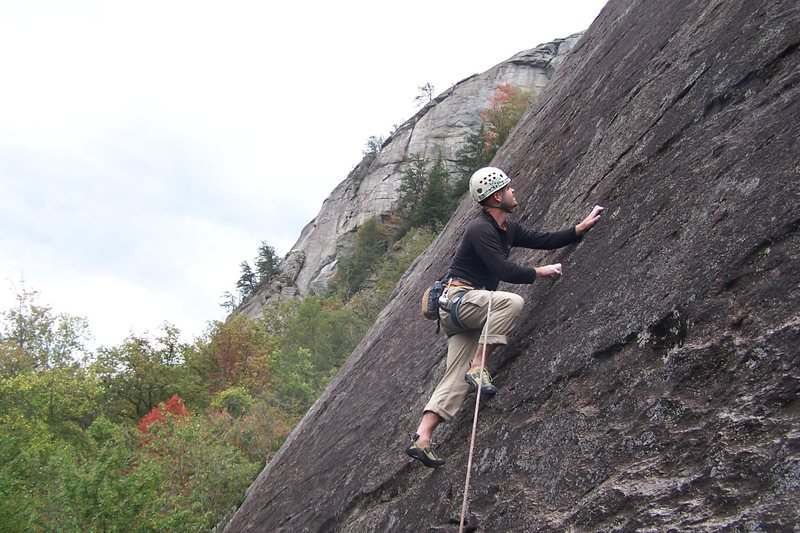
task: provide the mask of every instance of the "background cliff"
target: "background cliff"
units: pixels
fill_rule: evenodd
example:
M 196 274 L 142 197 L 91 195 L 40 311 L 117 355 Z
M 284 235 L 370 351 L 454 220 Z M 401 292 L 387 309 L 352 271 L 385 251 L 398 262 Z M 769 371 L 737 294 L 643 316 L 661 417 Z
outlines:
M 564 278 L 525 286 L 503 286 L 526 297 L 523 320 L 508 345 L 491 359 L 499 395 L 482 404 L 470 501 L 471 527 L 486 531 L 589 530 L 773 531 L 800 528 L 797 511 L 800 476 L 799 372 L 800 306 L 798 157 L 800 9 L 796 1 L 663 1 L 611 0 L 575 48 L 495 161 L 513 177 L 522 206 L 514 216 L 524 224 L 552 230 L 576 223 L 596 204 L 606 205 L 606 216 L 580 245 L 553 252 L 515 251 L 517 262 L 564 263 Z M 420 411 L 443 371 L 444 341 L 418 313 L 417 300 L 424 286 L 445 271 L 465 224 L 477 213 L 466 200 L 432 247 L 398 285 L 394 298 L 319 400 L 250 489 L 228 531 L 451 531 L 458 514 L 465 472 L 473 395 L 452 423 L 442 426 L 436 438 L 448 466 L 435 472 L 410 461 L 401 451 L 419 421 Z
M 488 107 L 490 97 L 504 83 L 536 96 L 545 87 L 581 35 L 575 35 L 553 41 L 519 53 L 485 72 L 468 77 L 434 98 L 411 118 L 399 126 L 378 150 L 369 153 L 333 191 L 324 202 L 317 216 L 303 229 L 299 238 L 281 264 L 282 280 L 256 290 L 245 299 L 237 312 L 255 318 L 270 298 L 304 296 L 312 291 L 324 293 L 342 257 L 353 252 L 357 229 L 366 221 L 374 217 L 384 218 L 397 208 L 402 176 L 411 163 L 410 158 L 416 155 L 432 162 L 441 150 L 450 161 L 465 143 L 467 135 L 478 131 L 482 123 L 480 111 Z

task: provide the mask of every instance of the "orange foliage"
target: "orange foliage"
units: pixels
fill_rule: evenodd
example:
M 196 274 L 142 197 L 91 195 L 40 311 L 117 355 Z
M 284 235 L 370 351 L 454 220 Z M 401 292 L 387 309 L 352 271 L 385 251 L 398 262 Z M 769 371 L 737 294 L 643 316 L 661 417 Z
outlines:
M 220 389 L 240 385 L 249 388 L 255 388 L 267 381 L 268 367 L 268 361 L 272 346 L 259 338 L 259 333 L 255 325 L 240 315 L 220 326 L 213 335 L 209 344 L 210 354 L 216 363 L 218 371 L 214 377 L 215 385 Z
M 507 83 L 503 83 L 493 94 L 489 100 L 489 107 L 481 111 L 481 116 L 486 124 L 485 149 L 490 150 L 496 150 L 506 139 L 526 110 L 529 104 L 530 92 L 521 92 L 518 88 Z
M 179 417 L 188 417 L 189 413 L 182 399 L 176 393 L 161 405 L 165 411 Z M 155 406 L 141 419 L 138 425 L 139 429 L 144 433 L 148 432 L 150 425 L 156 422 L 165 420 L 166 416 L 159 406 Z

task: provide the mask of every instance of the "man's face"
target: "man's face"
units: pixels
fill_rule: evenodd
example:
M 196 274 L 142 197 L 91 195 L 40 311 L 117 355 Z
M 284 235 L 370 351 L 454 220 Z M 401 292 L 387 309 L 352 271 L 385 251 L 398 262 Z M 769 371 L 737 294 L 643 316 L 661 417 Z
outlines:
M 510 184 L 505 187 L 498 192 L 502 192 L 502 200 L 501 200 L 509 211 L 517 207 L 518 204 L 515 193 L 515 189 Z

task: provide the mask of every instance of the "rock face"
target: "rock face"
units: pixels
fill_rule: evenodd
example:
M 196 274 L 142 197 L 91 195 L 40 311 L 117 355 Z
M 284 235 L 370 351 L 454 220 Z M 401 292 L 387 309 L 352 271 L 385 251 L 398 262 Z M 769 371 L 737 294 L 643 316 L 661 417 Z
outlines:
M 367 155 L 343 182 L 339 184 L 325 201 L 317 217 L 306 226 L 284 262 L 283 271 L 288 282 L 296 287 L 300 295 L 305 296 L 311 291 L 324 292 L 341 256 L 353 250 L 357 228 L 369 218 L 387 216 L 396 204 L 401 177 L 408 166 L 408 158 L 416 154 L 433 161 L 440 149 L 452 158 L 464 142 L 466 135 L 477 131 L 481 124 L 480 111 L 488 106 L 490 96 L 505 82 L 537 95 L 546 85 L 581 34 L 576 34 L 520 53 L 481 74 L 473 75 L 445 91 L 398 128 L 376 154 Z M 256 316 L 266 301 L 278 296 L 271 287 L 267 287 L 248 298 L 239 311 L 247 316 Z
M 552 230 L 579 222 L 595 203 L 607 206 L 605 218 L 580 244 L 552 252 L 514 251 L 517 262 L 564 264 L 564 277 L 527 286 L 500 286 L 525 296 L 523 319 L 507 346 L 493 354 L 490 365 L 500 393 L 481 404 L 470 493 L 470 530 L 488 531 L 786 531 L 799 529 L 800 459 L 800 192 L 798 188 L 800 119 L 800 5 L 794 0 L 667 0 L 660 2 L 612 0 L 586 33 L 495 161 L 513 177 L 522 206 L 514 215 L 522 224 Z M 408 459 L 402 452 L 443 369 L 444 340 L 420 315 L 416 304 L 423 287 L 445 271 L 465 225 L 477 210 L 464 202 L 437 241 L 399 284 L 394 298 L 328 388 L 250 489 L 227 531 L 457 531 L 468 453 L 474 395 L 469 397 L 452 423 L 441 426 L 436 438 L 448 465 L 434 472 Z

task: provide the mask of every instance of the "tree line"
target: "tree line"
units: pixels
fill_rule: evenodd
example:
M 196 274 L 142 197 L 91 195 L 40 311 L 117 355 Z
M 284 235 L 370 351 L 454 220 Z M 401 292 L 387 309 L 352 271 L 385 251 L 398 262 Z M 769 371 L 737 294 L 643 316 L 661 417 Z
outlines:
M 384 306 L 400 276 L 433 239 L 431 234 L 416 230 L 409 233 L 373 266 L 372 289 L 352 296 L 346 304 L 338 293 L 282 303 L 267 309 L 254 321 L 235 314 L 227 322 L 213 321 L 202 335 L 190 342 L 182 342 L 179 330 L 166 322 L 153 334 L 132 335 L 113 347 L 88 348 L 91 336 L 87 322 L 40 305 L 37 292 L 22 290 L 14 307 L 0 313 L 0 523 L 3 531 L 208 531 L 231 514 L 243 499 L 245 491 L 337 371 Z

